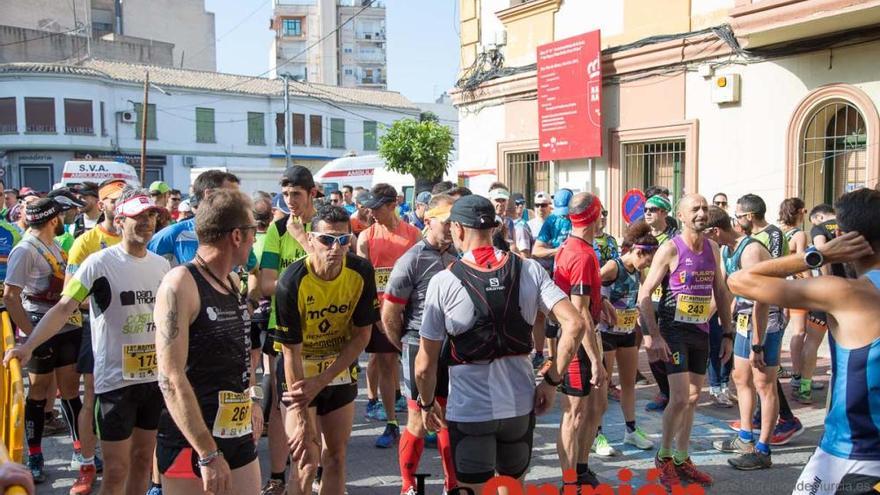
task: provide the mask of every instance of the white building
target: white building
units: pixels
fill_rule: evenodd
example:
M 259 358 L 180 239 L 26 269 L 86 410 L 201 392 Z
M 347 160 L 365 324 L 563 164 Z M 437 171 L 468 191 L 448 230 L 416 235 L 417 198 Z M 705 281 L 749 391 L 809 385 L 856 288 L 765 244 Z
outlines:
M 87 158 L 122 159 L 133 164 L 140 164 L 141 130 L 141 107 L 145 72 L 149 68 L 151 87 L 147 115 L 147 181 L 161 179 L 182 190 L 188 189 L 190 168 L 221 166 L 278 168 L 279 176 L 285 165 L 283 82 L 279 80 L 92 60 L 76 65 L 27 63 L 0 64 L 0 164 L 8 186 L 27 185 L 44 191 L 60 179 L 64 161 Z M 418 118 L 420 110 L 397 92 L 334 87 L 290 81 L 291 154 L 294 162 L 316 170 L 328 161 L 350 152 L 374 154 L 383 127 L 401 118 Z

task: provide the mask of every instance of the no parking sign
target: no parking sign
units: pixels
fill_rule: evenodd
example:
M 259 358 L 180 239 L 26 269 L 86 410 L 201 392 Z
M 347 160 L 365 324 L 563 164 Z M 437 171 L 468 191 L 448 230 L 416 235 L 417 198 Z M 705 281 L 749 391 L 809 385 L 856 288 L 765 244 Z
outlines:
M 644 194 L 639 189 L 633 189 L 626 192 L 623 197 L 622 204 L 622 214 L 623 218 L 628 225 L 644 217 L 644 208 L 646 201 Z

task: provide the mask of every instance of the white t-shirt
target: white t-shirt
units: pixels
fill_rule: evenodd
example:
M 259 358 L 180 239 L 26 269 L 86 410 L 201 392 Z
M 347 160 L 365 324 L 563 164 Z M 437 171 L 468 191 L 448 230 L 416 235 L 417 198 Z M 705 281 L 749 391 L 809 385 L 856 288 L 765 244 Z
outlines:
M 463 422 L 478 422 L 511 418 L 528 414 L 533 410 L 535 382 L 534 372 L 529 356 L 511 356 L 496 359 L 488 364 L 462 364 L 448 367 L 450 381 L 446 415 L 448 420 Z M 470 330 L 475 322 L 476 315 L 472 300 L 458 278 L 447 269 L 434 276 L 428 284 L 420 334 L 423 338 L 440 342 L 448 335 L 457 335 Z M 527 323 L 533 324 L 539 310 L 546 315 L 561 300 L 567 297 L 553 282 L 546 271 L 534 260 L 524 259 L 521 272 L 519 300 L 521 315 Z M 462 258 L 474 262 L 473 254 L 469 252 Z M 496 249 L 496 259 L 500 260 L 503 253 Z
M 158 287 L 164 275 L 171 269 L 167 260 L 151 252 L 140 258 L 128 254 L 119 244 L 90 255 L 82 264 L 64 289 L 64 294 L 80 302 L 90 299 L 92 346 L 95 358 L 94 369 L 95 392 L 100 394 L 135 384 L 157 381 L 155 350 L 155 326 L 153 322 L 153 311 Z

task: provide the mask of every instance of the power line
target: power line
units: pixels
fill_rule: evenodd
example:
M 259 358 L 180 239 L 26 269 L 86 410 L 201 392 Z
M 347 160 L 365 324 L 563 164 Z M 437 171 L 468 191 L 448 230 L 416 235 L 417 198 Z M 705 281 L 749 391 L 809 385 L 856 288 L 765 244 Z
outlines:
M 256 9 L 246 16 L 237 24 L 219 36 L 214 40 L 213 46 L 216 48 L 218 43 L 225 37 L 243 25 L 247 21 L 266 6 L 271 0 L 266 0 L 261 4 Z M 194 57 L 200 54 L 212 46 L 211 44 L 207 44 L 190 56 Z

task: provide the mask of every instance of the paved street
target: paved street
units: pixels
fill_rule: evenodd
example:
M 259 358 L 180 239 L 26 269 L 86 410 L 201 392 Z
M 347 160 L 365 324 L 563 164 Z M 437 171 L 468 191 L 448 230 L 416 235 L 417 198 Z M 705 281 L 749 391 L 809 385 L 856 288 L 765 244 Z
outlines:
M 726 463 L 727 455 L 716 452 L 711 446 L 712 442 L 732 434 L 723 420 L 736 418 L 736 409 L 718 409 L 710 406 L 708 393 L 704 390 L 695 420 L 691 454 L 696 464 L 705 468 L 715 477 L 716 483 L 707 493 L 714 494 L 789 494 L 802 468 L 815 448 L 821 435 L 826 389 L 813 394 L 817 401 L 813 406 L 792 405 L 806 428 L 805 432 L 790 444 L 773 450 L 774 467 L 768 470 L 745 473 L 733 470 Z M 351 442 L 348 463 L 348 494 L 396 495 L 399 491 L 397 449 L 379 450 L 372 445 L 384 425 L 363 419 L 366 393 L 362 390 L 357 402 L 358 411 Z M 591 460 L 591 466 L 602 480 L 616 486 L 618 470 L 625 467 L 634 470 L 633 486 L 644 485 L 647 470 L 652 466 L 653 451 L 643 452 L 622 444 L 624 424 L 618 403 L 611 401 L 603 428 L 611 443 L 623 451 L 623 457 Z M 560 413 L 558 407 L 548 414 L 539 418 L 536 432 L 533 461 L 528 480 L 534 483 L 562 483 L 555 446 Z M 60 435 L 43 440 L 50 481 L 38 487 L 38 494 L 65 495 L 74 480 L 75 473 L 67 469 L 70 453 L 70 440 Z M 658 443 L 661 427 L 661 414 L 645 412 L 644 405 L 657 389 L 654 385 L 640 386 L 637 392 L 637 418 L 641 427 Z M 436 449 L 426 449 L 420 472 L 433 474 L 427 481 L 427 494 L 439 494 L 442 490 L 442 470 Z M 815 379 L 827 383 L 828 359 L 821 358 Z M 266 440 L 262 439 L 260 449 L 264 478 L 268 474 Z M 641 371 L 649 376 L 649 369 L 642 353 Z M 785 352 L 785 365 L 789 364 Z

